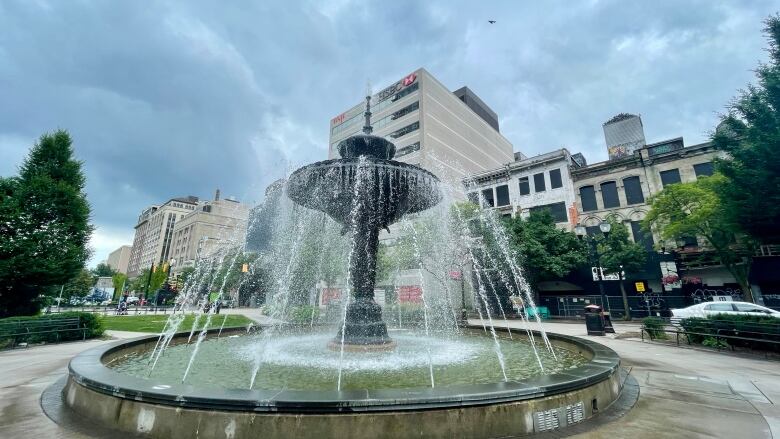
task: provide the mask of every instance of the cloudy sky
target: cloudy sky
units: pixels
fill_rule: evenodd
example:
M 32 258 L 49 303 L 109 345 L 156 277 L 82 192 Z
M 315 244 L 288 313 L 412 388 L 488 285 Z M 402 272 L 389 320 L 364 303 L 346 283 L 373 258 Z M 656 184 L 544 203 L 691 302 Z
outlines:
M 177 2 L 1 0 L 0 5 L 0 176 L 13 175 L 29 147 L 41 133 L 64 127 L 73 134 L 77 157 L 84 161 L 95 226 L 93 265 L 119 245 L 132 243 L 134 221 L 142 207 L 182 195 L 212 196 L 215 188 L 249 202 L 260 202 L 265 185 L 301 164 L 327 158 L 329 119 L 362 99 L 367 79 L 380 88 L 423 66 L 452 90 L 466 84 L 499 114 L 502 133 L 527 156 L 563 146 L 584 153 L 590 163 L 607 159 L 601 124 L 617 112 L 641 113 L 648 142 L 684 135 L 686 145 L 705 141 L 727 101 L 753 77 L 751 69 L 765 57 L 761 20 L 779 8 L 774 1 L 572 1 L 546 2 L 494 1 L 268 1 L 256 2 L 186 1 Z

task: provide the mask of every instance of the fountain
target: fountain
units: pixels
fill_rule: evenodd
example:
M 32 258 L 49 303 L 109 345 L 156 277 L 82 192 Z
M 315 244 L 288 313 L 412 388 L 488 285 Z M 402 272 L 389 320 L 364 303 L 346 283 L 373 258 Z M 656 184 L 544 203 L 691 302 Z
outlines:
M 180 296 L 185 312 L 197 314 L 191 329 L 183 327 L 184 313 L 172 314 L 162 334 L 104 345 L 77 355 L 70 363 L 68 377 L 49 389 L 42 399 L 44 410 L 54 419 L 90 419 L 105 428 L 153 438 L 223 437 L 230 439 L 257 437 L 503 437 L 545 432 L 582 422 L 609 407 L 622 393 L 618 355 L 596 342 L 558 334 L 548 334 L 526 322 L 522 332 L 511 333 L 494 322 L 507 318 L 498 291 L 533 300 L 501 226 L 491 212 L 481 212 L 470 218 L 449 217 L 454 200 L 452 190 L 426 169 L 393 160 L 396 148 L 390 141 L 371 134 L 371 98 L 367 96 L 364 131 L 337 144 L 341 158 L 313 163 L 294 171 L 281 189 L 272 233 L 279 241 L 264 248 L 267 256 L 254 262 L 275 267 L 273 291 L 265 292 L 271 324 L 263 327 L 206 329 L 213 318 L 196 305 L 211 290 L 222 296 L 228 277 L 218 281 L 214 274 L 235 264 L 239 254 L 226 251 L 200 262 Z M 404 304 L 398 287 L 395 302 L 375 300 L 380 232 L 398 221 L 409 238 L 419 298 L 408 291 Z M 326 257 L 344 269 L 338 277 L 345 293 L 330 309 L 332 318 L 311 316 L 293 325 L 294 310 L 305 310 L 306 290 L 295 283 L 303 274 L 319 281 Z M 425 273 L 448 273 L 450 262 L 434 260 L 454 245 L 471 260 L 471 273 L 462 277 L 458 297 L 447 280 Z M 465 301 L 465 284 L 470 285 L 473 307 L 482 319 L 479 325 L 462 327 L 455 305 Z M 465 224 L 478 220 L 497 244 L 492 255 Z M 439 227 L 429 241 L 408 219 L 426 216 Z M 318 267 L 307 267 L 314 259 L 303 257 L 321 251 Z M 327 249 L 344 247 L 339 257 L 324 254 Z M 320 311 L 317 294 L 308 306 Z M 46 401 L 64 402 L 52 407 Z
M 333 349 L 362 350 L 392 349 L 394 344 L 382 319 L 380 306 L 374 301 L 377 249 L 380 231 L 407 214 L 419 212 L 433 206 L 441 200 L 437 178 L 430 172 L 415 166 L 392 160 L 396 147 L 384 138 L 371 135 L 370 94 L 366 99 L 364 134 L 349 137 L 338 144 L 338 150 L 342 158 L 314 163 L 296 171 L 289 177 L 288 192 L 291 199 L 300 205 L 326 213 L 351 233 L 352 243 L 351 254 L 365 256 L 350 258 L 349 274 L 353 299 L 348 304 L 342 329 L 330 345 Z

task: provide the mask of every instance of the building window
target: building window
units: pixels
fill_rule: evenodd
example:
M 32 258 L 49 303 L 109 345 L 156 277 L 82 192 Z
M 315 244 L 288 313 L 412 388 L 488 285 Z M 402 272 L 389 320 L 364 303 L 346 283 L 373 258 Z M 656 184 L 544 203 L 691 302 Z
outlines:
M 410 133 L 414 131 L 419 129 L 419 121 L 417 121 L 400 129 L 393 132 L 389 134 L 389 137 L 396 138 L 398 138 Z
M 533 176 L 534 180 L 534 191 L 537 192 L 541 192 L 545 191 L 545 188 L 544 173 L 538 173 Z
M 566 207 L 564 202 L 560 202 L 546 205 L 536 206 L 529 209 L 530 213 L 536 212 L 540 212 L 545 211 L 549 212 L 557 223 L 566 222 L 568 221 L 568 215 L 567 217 Z
M 616 184 L 613 180 L 612 182 L 605 182 L 600 185 L 601 189 L 603 205 L 605 209 L 610 208 L 619 207 L 620 205 Z
M 652 234 L 644 232 L 641 225 L 641 221 L 631 221 L 630 225 L 634 240 L 637 243 L 643 245 L 646 251 L 653 251 L 654 242 Z
M 696 177 L 709 176 L 713 175 L 714 170 L 712 162 L 706 162 L 704 163 L 696 164 L 693 166 Z
M 596 236 L 602 233 L 599 226 L 586 226 L 586 232 L 587 236 L 592 237 Z
M 383 128 L 383 127 L 408 114 L 419 109 L 419 100 L 389 115 L 377 120 L 372 122 L 372 127 L 376 130 Z
M 496 186 L 496 202 L 497 206 L 506 206 L 510 204 L 509 199 L 509 191 L 507 185 Z
M 420 150 L 420 142 L 416 142 L 414 143 L 404 147 L 397 150 L 395 156 L 396 158 L 404 156 Z
M 520 195 L 526 195 L 530 194 L 530 188 L 529 181 L 528 177 L 521 177 L 519 180 L 519 191 Z
M 559 188 L 562 187 L 562 182 L 561 173 L 560 169 L 554 169 L 549 172 L 551 187 L 551 189 Z
M 681 183 L 681 179 L 679 169 L 669 169 L 671 170 L 661 171 L 660 176 L 662 184 L 665 187 L 671 184 Z
M 484 198 L 486 206 L 493 207 L 495 206 L 493 193 L 493 189 L 491 187 L 490 189 L 486 189 L 482 191 L 482 197 Z
M 582 208 L 583 212 L 594 211 L 598 209 L 596 201 L 594 186 L 585 186 L 580 188 L 580 196 Z
M 644 203 L 644 199 L 641 186 L 640 179 L 638 176 L 634 176 L 623 179 L 623 183 L 626 200 L 628 205 Z

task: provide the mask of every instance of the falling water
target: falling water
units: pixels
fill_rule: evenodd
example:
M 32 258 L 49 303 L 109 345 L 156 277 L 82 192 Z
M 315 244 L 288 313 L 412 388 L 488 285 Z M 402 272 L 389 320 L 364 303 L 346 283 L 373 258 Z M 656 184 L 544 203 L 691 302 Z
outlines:
M 524 293 L 526 300 L 535 311 L 537 308 L 528 284 L 512 252 L 509 248 L 508 240 L 503 225 L 499 224 L 495 215 L 491 214 L 493 212 L 483 212 L 482 218 L 486 218 L 485 222 L 491 227 L 496 241 L 506 261 L 510 268 L 519 292 Z M 555 352 L 553 347 L 548 338 L 543 326 L 538 311 L 534 315 L 544 342 L 549 352 L 555 357 Z
M 426 290 L 425 281 L 422 269 L 422 261 L 417 236 L 417 232 L 414 227 L 409 225 L 408 221 L 405 221 L 406 229 L 411 232 L 412 240 L 415 256 L 418 261 L 419 266 L 418 271 L 421 287 L 421 297 L 423 304 L 424 325 L 426 338 L 430 336 L 428 310 L 428 304 L 426 298 Z M 431 387 L 435 387 L 433 369 L 433 365 L 431 357 L 430 345 L 426 343 L 426 349 L 428 357 Z

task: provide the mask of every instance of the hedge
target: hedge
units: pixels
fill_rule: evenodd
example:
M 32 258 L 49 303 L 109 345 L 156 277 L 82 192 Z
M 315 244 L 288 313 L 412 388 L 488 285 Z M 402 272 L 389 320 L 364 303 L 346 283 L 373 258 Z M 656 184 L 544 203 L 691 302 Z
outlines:
M 780 319 L 770 316 L 736 315 L 719 314 L 704 318 L 688 318 L 681 320 L 680 324 L 688 337 L 689 342 L 700 344 L 719 336 L 731 336 L 749 338 L 755 340 L 743 340 L 731 338 L 725 339 L 729 345 L 763 349 L 780 350 L 780 344 L 771 342 L 780 342 Z M 708 344 L 712 344 L 711 340 Z

